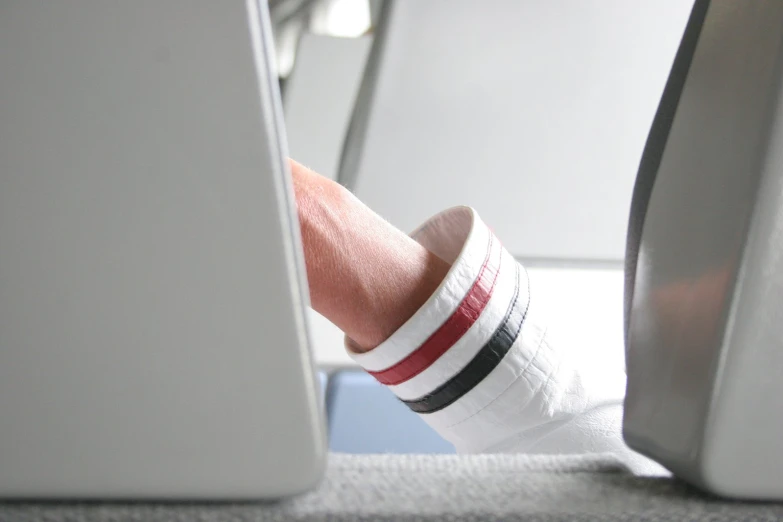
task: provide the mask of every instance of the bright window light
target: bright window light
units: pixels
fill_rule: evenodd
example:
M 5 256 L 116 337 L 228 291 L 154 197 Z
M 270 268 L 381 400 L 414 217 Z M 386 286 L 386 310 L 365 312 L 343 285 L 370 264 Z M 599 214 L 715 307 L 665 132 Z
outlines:
M 311 30 L 316 33 L 342 37 L 357 37 L 362 35 L 370 28 L 371 22 L 370 8 L 368 0 L 332 0 L 324 4 L 322 8 L 317 8 L 314 12 Z

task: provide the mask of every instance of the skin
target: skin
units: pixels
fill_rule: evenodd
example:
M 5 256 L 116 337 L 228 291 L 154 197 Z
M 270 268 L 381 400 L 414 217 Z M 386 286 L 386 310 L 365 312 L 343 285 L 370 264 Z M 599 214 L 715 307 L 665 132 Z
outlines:
M 411 317 L 434 292 L 450 268 L 448 264 L 380 217 L 340 185 L 291 160 L 290 164 L 301 229 L 312 306 L 345 332 L 351 341 L 351 348 L 357 351 L 367 351 L 380 344 Z

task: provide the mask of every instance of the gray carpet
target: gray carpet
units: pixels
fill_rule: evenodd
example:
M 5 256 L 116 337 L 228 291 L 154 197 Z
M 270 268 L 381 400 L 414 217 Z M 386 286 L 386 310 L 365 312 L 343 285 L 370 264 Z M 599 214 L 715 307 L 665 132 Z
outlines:
M 326 478 L 318 490 L 303 496 L 275 503 L 0 503 L 0 520 L 26 522 L 94 521 L 99 522 L 139 521 L 189 521 L 218 522 L 347 520 L 432 520 L 445 521 L 468 520 L 605 520 L 620 521 L 643 520 L 746 521 L 783 520 L 783 504 L 739 503 L 710 498 L 673 479 L 634 477 L 610 460 L 594 458 L 491 455 L 469 456 L 442 455 L 418 456 L 384 455 L 380 456 L 331 455 Z

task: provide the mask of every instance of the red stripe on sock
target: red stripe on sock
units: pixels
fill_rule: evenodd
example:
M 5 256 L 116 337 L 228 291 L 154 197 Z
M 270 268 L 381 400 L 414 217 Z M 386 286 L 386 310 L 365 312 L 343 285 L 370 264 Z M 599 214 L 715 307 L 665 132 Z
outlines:
M 456 310 L 423 344 L 404 359 L 393 366 L 384 370 L 369 373 L 381 383 L 387 385 L 397 385 L 410 379 L 422 372 L 432 364 L 461 338 L 477 320 L 491 298 L 499 274 L 502 249 L 500 242 L 490 236 L 487 255 L 476 280 Z M 490 264 L 491 259 L 496 262 Z

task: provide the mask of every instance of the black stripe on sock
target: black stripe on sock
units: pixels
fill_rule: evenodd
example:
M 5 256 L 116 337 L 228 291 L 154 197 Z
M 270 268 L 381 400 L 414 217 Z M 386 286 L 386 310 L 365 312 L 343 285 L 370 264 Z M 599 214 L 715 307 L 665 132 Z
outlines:
M 504 318 L 490 339 L 464 368 L 449 380 L 432 392 L 420 398 L 403 402 L 415 412 L 424 414 L 438 411 L 454 403 L 476 386 L 499 364 L 515 342 L 522 327 L 530 305 L 530 294 L 529 279 L 526 275 L 528 286 L 528 297 L 526 307 L 522 309 L 519 301 L 520 285 L 520 265 L 516 266 L 516 283 L 514 295 Z

